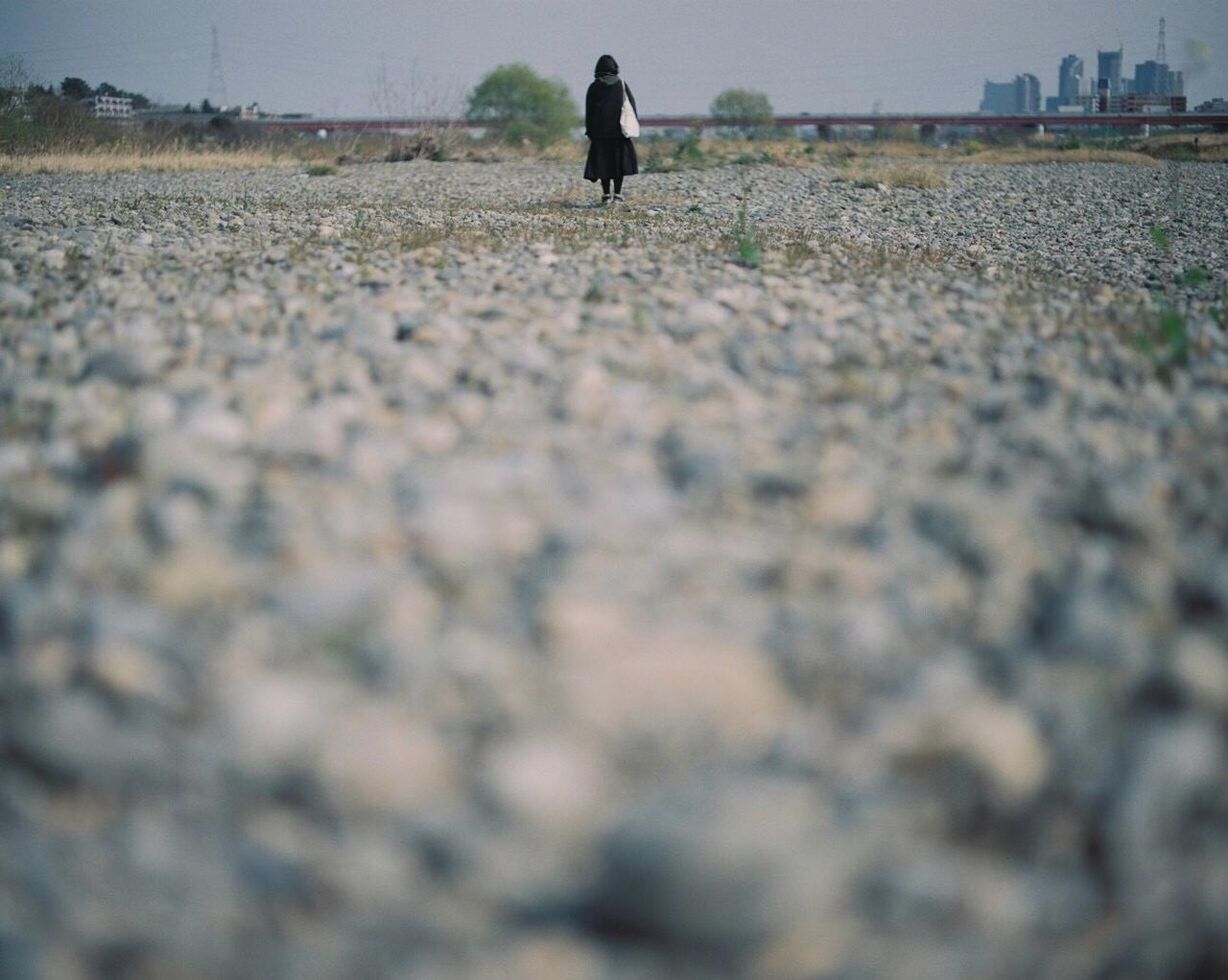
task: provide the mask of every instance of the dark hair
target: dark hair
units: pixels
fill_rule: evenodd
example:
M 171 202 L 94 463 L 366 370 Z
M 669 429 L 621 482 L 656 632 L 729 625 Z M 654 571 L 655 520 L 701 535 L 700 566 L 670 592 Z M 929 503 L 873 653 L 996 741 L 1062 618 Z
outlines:
M 619 74 L 619 66 L 615 59 L 610 54 L 603 54 L 597 61 L 594 73 L 597 76 L 608 74 Z

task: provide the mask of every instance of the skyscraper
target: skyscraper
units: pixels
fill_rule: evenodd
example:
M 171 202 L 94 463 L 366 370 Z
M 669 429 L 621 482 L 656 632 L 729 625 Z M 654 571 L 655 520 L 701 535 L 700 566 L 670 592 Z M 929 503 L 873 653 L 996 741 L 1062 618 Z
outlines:
M 1123 90 L 1122 78 L 1123 50 L 1120 48 L 1115 51 L 1098 51 L 1098 88 L 1107 88 L 1110 95 L 1121 95 Z
M 1184 94 L 1183 73 L 1171 71 L 1167 64 L 1151 60 L 1135 65 L 1134 92 L 1139 95 L 1178 96 Z
M 1016 112 L 1025 113 L 1039 113 L 1041 105 L 1040 81 L 1036 76 L 1031 74 L 1021 74 L 1015 78 L 1016 96 Z
M 1073 53 L 1063 58 L 1059 71 L 1058 94 L 1058 105 L 1072 105 L 1081 93 L 1081 85 L 1084 74 L 1084 61 Z
M 1134 78 L 1135 82 L 1134 90 L 1137 95 L 1166 95 L 1168 86 L 1168 66 L 1160 64 L 1153 60 L 1150 60 L 1135 66 Z

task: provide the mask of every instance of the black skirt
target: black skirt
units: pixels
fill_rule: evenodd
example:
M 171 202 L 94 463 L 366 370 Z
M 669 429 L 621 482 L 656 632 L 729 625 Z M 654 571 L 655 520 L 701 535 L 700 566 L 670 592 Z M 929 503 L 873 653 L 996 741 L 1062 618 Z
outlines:
M 625 137 L 618 137 L 611 139 L 603 139 L 599 138 L 591 140 L 584 175 L 586 180 L 612 179 L 638 174 L 638 160 L 632 139 Z

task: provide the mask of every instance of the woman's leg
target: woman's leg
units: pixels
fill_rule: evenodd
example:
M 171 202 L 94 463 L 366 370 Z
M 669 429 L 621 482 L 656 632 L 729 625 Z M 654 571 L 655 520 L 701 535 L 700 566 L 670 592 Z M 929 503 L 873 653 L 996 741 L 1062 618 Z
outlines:
M 623 176 L 620 172 L 614 179 L 613 186 L 614 192 L 617 196 L 621 194 L 623 182 Z
M 600 180 L 603 196 L 609 197 L 611 186 L 611 182 L 609 178 L 603 177 Z

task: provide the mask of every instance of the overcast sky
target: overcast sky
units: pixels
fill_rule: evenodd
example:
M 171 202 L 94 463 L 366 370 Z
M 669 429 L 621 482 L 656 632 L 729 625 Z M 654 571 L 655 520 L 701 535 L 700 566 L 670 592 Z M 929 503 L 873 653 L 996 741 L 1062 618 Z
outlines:
M 628 0 L 605 4 L 568 0 L 0 0 L 0 54 L 20 54 L 33 80 L 56 83 L 70 73 L 180 104 L 210 95 L 210 27 L 217 24 L 228 98 L 232 102 L 259 101 L 265 110 L 354 115 L 399 111 L 459 111 L 467 90 L 497 64 L 524 60 L 543 74 L 563 79 L 581 97 L 598 54 L 608 51 L 618 58 L 645 114 L 703 112 L 720 89 L 737 86 L 765 90 L 778 112 L 870 111 L 965 110 L 977 108 L 984 79 L 1006 80 L 1023 71 L 1039 76 L 1043 95 L 1056 94 L 1058 62 L 1067 52 L 1081 55 L 1094 75 L 1096 49 L 1124 46 L 1126 73 L 1155 54 L 1158 19 L 1167 17 L 1169 63 L 1185 70 L 1191 105 L 1213 96 L 1228 96 L 1228 0 L 724 0 Z

